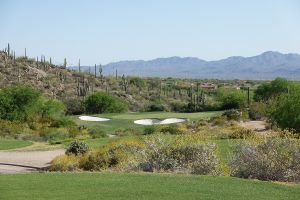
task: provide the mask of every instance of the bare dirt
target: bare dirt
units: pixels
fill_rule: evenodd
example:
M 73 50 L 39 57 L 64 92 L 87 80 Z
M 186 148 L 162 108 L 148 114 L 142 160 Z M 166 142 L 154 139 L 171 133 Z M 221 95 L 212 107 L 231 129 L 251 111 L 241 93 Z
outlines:
M 257 131 L 266 131 L 266 122 L 264 121 L 247 121 L 245 122 L 240 122 L 239 125 L 244 128 L 251 129 Z

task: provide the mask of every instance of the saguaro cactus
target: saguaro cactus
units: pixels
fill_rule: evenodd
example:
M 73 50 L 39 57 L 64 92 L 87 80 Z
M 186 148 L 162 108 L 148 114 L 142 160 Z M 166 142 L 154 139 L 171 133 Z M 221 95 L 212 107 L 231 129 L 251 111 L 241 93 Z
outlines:
M 122 80 L 122 85 L 124 89 L 125 94 L 127 91 L 128 86 L 128 82 L 124 74 L 123 73 Z
M 64 59 L 64 69 L 66 69 L 67 65 L 67 61 L 65 57 Z
M 9 58 L 10 54 L 10 44 L 8 42 L 7 51 L 7 55 Z
M 96 79 L 97 76 L 97 68 L 96 63 L 94 69 L 94 75 Z
M 78 67 L 79 72 L 81 72 L 80 60 L 79 58 Z
M 100 80 L 103 85 L 103 76 L 102 72 L 103 72 L 101 64 L 99 66 L 99 70 Z

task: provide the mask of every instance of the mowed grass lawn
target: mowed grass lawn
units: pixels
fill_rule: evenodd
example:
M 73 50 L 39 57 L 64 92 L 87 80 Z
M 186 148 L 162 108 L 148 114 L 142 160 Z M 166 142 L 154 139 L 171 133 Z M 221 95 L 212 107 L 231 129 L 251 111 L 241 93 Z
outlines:
M 150 199 L 172 200 L 215 199 L 248 199 L 261 200 L 268 199 L 272 200 L 281 199 L 299 199 L 300 195 L 300 185 L 286 185 L 268 182 L 241 179 L 237 178 L 227 177 L 196 176 L 188 175 L 149 174 L 142 173 L 138 174 L 134 173 L 32 173 L 30 174 L 8 174 L 0 175 L 0 199 L 6 200 L 11 199 L 17 200 L 52 199 L 76 200 L 79 199 L 103 199 L 107 200 L 114 199 L 120 200 L 126 199 L 131 200 L 135 199 L 142 200 Z
M 207 112 L 189 113 L 185 113 L 163 112 L 149 112 L 127 113 L 108 114 L 94 115 L 90 115 L 88 116 L 93 116 L 110 118 L 112 120 L 103 122 L 97 122 L 83 121 L 78 118 L 80 116 L 72 116 L 73 120 L 79 125 L 81 125 L 85 126 L 89 128 L 100 128 L 106 133 L 110 134 L 114 134 L 116 130 L 121 128 L 125 129 L 130 128 L 139 130 L 143 130 L 145 126 L 141 125 L 134 124 L 134 121 L 139 119 L 152 118 L 160 119 L 173 118 L 186 118 L 191 121 L 195 120 L 204 119 L 208 119 L 214 116 L 217 116 L 222 114 L 222 112 L 217 111 L 219 112 Z
M 28 141 L 21 140 L 9 139 L 4 139 L 0 138 L 0 150 L 6 150 L 20 148 L 28 146 L 33 144 L 32 142 Z

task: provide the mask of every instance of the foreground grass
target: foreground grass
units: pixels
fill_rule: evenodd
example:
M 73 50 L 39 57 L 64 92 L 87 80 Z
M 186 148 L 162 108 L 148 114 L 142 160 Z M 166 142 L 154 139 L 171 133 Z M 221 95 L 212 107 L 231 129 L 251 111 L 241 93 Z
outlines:
M 137 113 L 123 113 L 111 114 L 93 115 L 91 116 L 105 117 L 110 118 L 113 120 L 102 122 L 95 122 L 83 121 L 79 119 L 78 120 L 78 116 L 72 116 L 73 120 L 79 125 L 81 125 L 85 126 L 89 128 L 99 128 L 106 133 L 110 134 L 114 134 L 117 129 L 121 128 L 126 129 L 131 128 L 129 129 L 134 129 L 142 131 L 143 130 L 145 126 L 141 125 L 134 124 L 134 121 L 139 119 L 152 118 L 162 119 L 175 117 L 173 118 L 186 118 L 191 121 L 195 120 L 204 119 L 208 119 L 214 116 L 218 116 L 223 112 L 209 112 L 189 113 L 185 113 L 163 112 L 139 112 Z
M 273 200 L 276 199 L 299 199 L 300 193 L 300 185 L 290 186 L 267 182 L 240 179 L 236 178 L 226 177 L 197 176 L 179 175 L 153 174 L 104 173 L 33 173 L 31 174 L 12 174 L 0 175 L 0 199 L 12 199 L 16 200 L 21 199 L 73 199 L 147 199 L 170 199 L 174 200 L 179 199 L 189 200 L 194 199 L 267 199 Z
M 0 139 L 0 150 L 6 150 L 20 148 L 32 145 L 33 143 L 29 141 L 20 140 L 10 139 Z

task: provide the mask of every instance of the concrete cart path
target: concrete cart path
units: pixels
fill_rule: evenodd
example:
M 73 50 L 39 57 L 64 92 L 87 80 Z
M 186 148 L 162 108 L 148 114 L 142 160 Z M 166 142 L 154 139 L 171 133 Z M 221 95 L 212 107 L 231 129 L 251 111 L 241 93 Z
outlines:
M 55 149 L 57 150 L 41 151 L 0 151 L 0 173 L 8 173 L 29 172 L 36 171 L 42 168 L 49 166 L 51 161 L 52 160 L 57 156 L 65 153 L 65 149 Z

